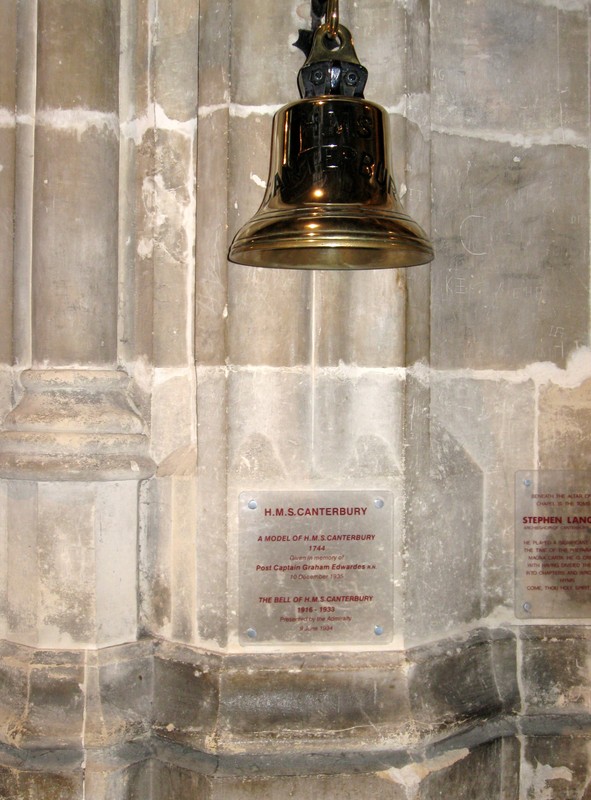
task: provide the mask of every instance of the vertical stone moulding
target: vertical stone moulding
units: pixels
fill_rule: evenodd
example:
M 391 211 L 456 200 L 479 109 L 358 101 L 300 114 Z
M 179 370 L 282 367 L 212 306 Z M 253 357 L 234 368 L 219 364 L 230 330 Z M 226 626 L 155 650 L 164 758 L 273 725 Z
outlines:
M 117 338 L 119 127 L 119 3 L 114 0 L 39 0 L 15 4 L 17 43 L 14 205 L 15 213 L 12 304 L 2 297 L 2 320 L 10 320 L 13 353 L 0 349 L 11 382 L 10 402 L 0 379 L 0 631 L 3 639 L 0 668 L 11 690 L 2 692 L 0 737 L 6 752 L 0 768 L 0 795 L 78 799 L 85 795 L 83 765 L 92 763 L 92 741 L 86 748 L 85 735 L 98 720 L 90 687 L 91 651 L 101 651 L 119 644 L 133 653 L 138 634 L 137 583 L 138 485 L 154 471 L 145 424 L 134 404 L 131 380 L 118 365 Z M 42 770 L 29 762 L 30 752 L 42 749 L 48 757 Z M 126 743 L 141 736 L 121 725 Z M 127 713 L 133 701 L 120 702 Z

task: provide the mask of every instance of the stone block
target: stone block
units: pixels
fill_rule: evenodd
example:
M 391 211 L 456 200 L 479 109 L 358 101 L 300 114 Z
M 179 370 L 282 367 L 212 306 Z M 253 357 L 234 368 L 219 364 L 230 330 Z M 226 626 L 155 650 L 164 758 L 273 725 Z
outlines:
M 17 744 L 22 739 L 24 718 L 27 700 L 28 666 L 18 647 L 4 640 L 0 645 L 0 741 L 5 745 L 11 746 Z
M 406 212 L 421 225 L 430 236 L 432 207 L 431 194 L 431 145 L 428 134 L 423 128 L 430 126 L 429 111 L 426 101 L 427 96 L 423 91 L 409 97 L 407 115 L 416 122 L 406 121 L 404 138 L 406 163 L 399 175 L 399 194 L 402 194 L 402 181 L 406 186 L 406 191 L 401 199 Z M 428 263 L 405 271 L 404 276 L 406 281 L 405 338 L 405 364 L 411 364 L 420 360 L 429 361 L 430 333 L 431 267 Z M 424 11 L 418 11 L 410 17 L 424 17 Z M 425 25 L 424 21 L 416 20 L 416 24 L 420 26 Z M 422 0 L 417 5 L 424 5 Z
M 538 736 L 525 739 L 521 770 L 521 797 L 533 800 L 550 796 L 553 800 L 585 800 L 588 795 L 589 779 L 589 737 L 569 735 L 568 732 L 561 736 Z
M 38 126 L 36 134 L 34 208 L 35 242 L 33 264 L 33 326 L 34 356 L 40 362 L 47 360 L 53 364 L 110 364 L 115 360 L 117 327 L 117 225 L 118 143 L 115 131 L 102 127 L 99 120 L 97 128 L 90 127 L 86 132 Z
M 398 375 L 388 371 L 342 367 L 319 371 L 314 384 L 314 441 L 313 460 L 315 473 L 329 479 L 362 482 L 372 481 L 381 485 L 396 478 L 402 470 L 402 423 L 404 382 Z
M 228 8 L 224 0 L 208 0 L 200 5 L 199 26 L 199 59 L 198 63 L 199 75 L 199 104 L 200 112 L 210 106 L 226 105 L 229 101 L 230 83 L 230 50 L 232 35 L 232 26 L 228 24 Z
M 586 341 L 588 328 L 586 293 L 589 285 L 586 267 L 588 244 L 588 153 L 584 148 L 556 146 L 521 148 L 507 144 L 450 136 L 433 137 L 433 183 L 437 194 L 433 220 L 436 257 L 433 268 L 432 319 L 432 364 L 439 368 L 517 368 L 534 361 L 551 361 L 563 367 L 569 354 Z
M 209 781 L 211 788 L 210 800 L 277 800 L 337 800 L 357 800 L 370 797 L 374 800 L 407 800 L 408 796 L 404 788 L 396 785 L 376 774 L 351 775 L 317 775 L 233 778 L 214 778 Z
M 200 639 L 206 642 L 215 642 L 218 647 L 226 645 L 227 637 L 228 526 L 227 473 L 228 444 L 227 439 L 227 386 L 228 380 L 225 369 L 197 368 L 197 398 L 201 421 L 198 427 L 198 458 L 197 503 L 196 517 L 198 524 L 195 537 L 197 622 Z M 238 496 L 234 500 L 237 509 Z
M 119 49 L 119 4 L 113 0 L 101 0 L 97 3 L 86 0 L 60 0 L 56 2 L 39 2 L 38 23 L 38 63 L 37 86 L 38 106 L 43 109 L 70 109 L 81 108 L 107 112 L 117 112 Z
M 189 455 L 190 451 L 194 451 L 195 441 L 195 376 L 192 367 L 182 371 L 175 369 L 158 369 L 154 371 L 151 396 L 151 432 L 152 454 L 159 467 L 158 474 L 163 475 L 186 474 L 194 470 L 194 458 Z
M 14 154 L 15 148 L 15 127 L 0 127 L 0 281 L 5 288 L 0 309 L 0 363 L 12 364 L 12 329 L 13 307 L 12 295 L 13 285 L 14 190 L 15 174 Z M 0 115 L 3 109 L 0 102 Z M 0 53 L 3 45 L 0 41 Z
M 228 434 L 229 473 L 234 484 L 239 484 L 243 490 L 265 482 L 286 483 L 294 489 L 294 483 L 309 476 L 312 468 L 311 459 L 311 379 L 308 372 L 300 369 L 286 370 L 257 368 L 234 371 L 230 374 L 228 386 L 229 428 Z
M 262 0 L 254 6 L 249 0 L 240 0 L 232 5 L 232 32 L 240 32 L 239 36 L 234 35 L 232 41 L 232 99 L 235 103 L 248 106 L 281 105 L 298 99 L 297 74 L 305 59 L 301 51 L 290 45 L 298 39 L 298 28 L 306 25 L 289 7 L 269 0 Z
M 17 28 L 17 8 L 15 4 L 7 4 L 3 11 L 3 24 L 0 33 L 0 82 L 0 109 L 13 112 L 16 105 L 16 90 Z M 1 159 L 0 163 L 5 165 Z
M 160 636 L 172 636 L 175 640 L 192 641 L 196 612 L 196 567 L 195 542 L 196 494 L 197 490 L 193 457 L 190 474 L 158 478 L 150 483 L 145 492 L 147 514 L 142 527 L 140 585 L 142 601 L 142 623 L 145 629 Z
M 154 663 L 154 678 L 156 690 L 154 698 L 153 719 L 153 731 L 156 736 L 166 741 L 197 749 L 215 750 L 219 696 L 219 663 L 215 656 L 191 651 L 184 652 L 180 647 L 163 643 L 156 653 Z
M 430 388 L 430 414 L 443 428 L 451 433 L 482 471 L 487 510 L 483 516 L 482 568 L 484 616 L 497 606 L 511 608 L 513 595 L 514 543 L 513 474 L 533 459 L 536 420 L 535 403 L 535 388 L 532 380 L 515 383 L 499 380 L 477 380 L 476 379 L 433 375 Z M 465 502 L 465 495 L 461 494 L 461 502 Z
M 226 200 L 229 238 L 232 239 L 237 231 L 254 215 L 262 202 L 269 175 L 273 117 L 272 110 L 258 109 L 243 109 L 230 107 L 230 118 L 227 162 L 228 180 L 228 194 Z M 238 270 L 254 276 L 262 270 L 267 276 L 274 274 L 266 270 L 251 268 L 247 269 L 241 266 Z M 289 272 L 281 271 L 280 274 L 285 280 L 289 280 Z
M 192 349 L 192 282 L 194 274 L 195 200 L 194 174 L 195 124 L 190 122 L 184 125 L 172 123 L 170 129 L 159 128 L 156 138 L 151 130 L 137 146 L 130 143 L 126 158 L 130 163 L 129 169 L 133 176 L 129 178 L 139 213 L 128 207 L 128 236 L 131 245 L 127 255 L 126 282 L 129 290 L 124 309 L 124 344 L 133 357 L 147 356 L 155 367 L 186 366 L 188 350 Z
M 147 800 L 148 796 L 152 800 L 211 800 L 207 778 L 200 774 L 189 769 L 176 765 L 153 760 L 150 766 L 149 783 L 145 790 L 142 794 L 141 787 L 137 784 L 131 788 L 130 794 L 124 800 Z M 147 794 L 148 787 L 151 792 L 151 796 Z
M 228 214 L 227 202 L 228 196 L 228 155 L 229 111 L 224 107 L 200 116 L 198 134 L 197 186 L 211 187 L 206 202 L 198 202 L 197 207 L 195 338 L 196 359 L 199 364 L 212 365 L 224 363 L 226 355 L 227 296 Z
M 477 747 L 470 751 L 466 750 L 457 752 L 452 751 L 448 756 L 448 760 L 458 759 L 448 766 L 437 769 L 437 760 L 435 760 L 435 769 L 429 772 L 421 782 L 416 796 L 417 800 L 437 800 L 442 797 L 452 797 L 456 800 L 517 800 L 516 785 L 511 786 L 512 793 L 508 792 L 509 787 L 503 784 L 503 774 L 499 767 L 503 760 L 504 739 L 497 740 Z M 440 760 L 445 763 L 445 754 Z
M 277 747 L 299 748 L 303 745 L 309 747 L 311 739 L 318 743 L 323 738 L 327 752 L 334 754 L 335 749 L 367 746 L 368 740 L 407 737 L 409 725 L 409 705 L 406 689 L 405 664 L 394 656 L 388 668 L 365 662 L 362 667 L 357 663 L 358 671 L 343 658 L 335 657 L 330 665 L 314 664 L 312 659 L 301 670 L 291 664 L 277 665 L 261 662 L 262 658 L 239 659 L 220 675 L 219 733 L 221 745 L 230 753 L 238 746 L 256 752 L 268 750 L 270 736 Z
M 364 97 L 385 107 L 398 106 L 404 98 L 407 87 L 407 65 L 408 49 L 407 29 L 408 21 L 406 7 L 403 3 L 393 2 L 389 0 L 377 0 L 369 6 L 350 3 L 339 8 L 341 23 L 351 31 L 358 59 L 367 69 L 369 74 Z
M 153 647 L 150 641 L 91 651 L 86 654 L 85 712 L 84 741 L 86 749 L 99 751 L 104 748 L 111 748 L 113 752 L 130 742 L 147 740 L 151 732 L 151 720 L 154 689 L 153 678 Z
M 541 469 L 584 470 L 591 470 L 591 380 L 587 380 L 577 387 L 563 387 L 552 384 L 541 386 L 539 404 L 539 465 Z
M 151 765 L 149 760 L 137 762 L 122 766 L 113 763 L 114 759 L 95 757 L 93 753 L 89 753 L 86 758 L 84 776 L 84 797 L 91 797 L 97 800 L 153 800 L 160 799 L 158 795 L 153 794 L 151 784 Z
M 320 272 L 314 276 L 314 307 L 316 363 L 321 366 L 336 366 L 341 363 L 354 364 L 360 367 L 375 367 L 386 368 L 404 365 L 404 331 L 406 298 L 404 278 L 399 270 L 366 270 L 347 272 Z M 371 309 L 371 324 L 368 320 L 368 309 Z
M 158 19 L 157 34 L 153 39 L 152 68 L 155 79 L 153 90 L 165 115 L 172 120 L 186 121 L 193 118 L 196 114 L 198 82 L 197 70 L 198 60 L 198 10 L 194 3 L 184 0 L 160 0 L 158 10 Z
M 85 672 L 83 656 L 78 652 L 32 650 L 5 643 L 1 648 L 2 690 L 0 695 L 2 712 L 0 736 L 4 744 L 21 750 L 53 748 L 62 749 L 78 749 L 83 735 L 84 705 L 84 676 Z
M 559 724 L 568 726 L 568 715 L 579 714 L 589 715 L 589 656 L 590 646 L 588 633 L 585 628 L 575 626 L 563 627 L 557 626 L 531 627 L 521 629 L 521 678 L 523 711 L 528 714 L 557 715 L 564 715 L 565 721 Z
M 154 246 L 153 237 L 155 233 L 153 179 L 149 179 L 154 173 L 155 145 L 153 132 L 139 136 L 132 122 L 130 131 L 127 125 L 123 128 L 120 152 L 122 195 L 119 200 L 121 219 L 121 285 L 119 323 L 121 328 L 119 346 L 122 356 L 131 362 L 142 356 L 153 363 L 153 340 L 154 274 L 152 259 Z
M 10 800 L 58 800 L 81 800 L 83 789 L 83 782 L 81 770 L 77 771 L 77 774 L 54 772 L 44 772 L 0 766 L 0 797 Z
M 495 664 L 492 657 L 492 642 L 486 634 L 476 635 L 464 642 L 449 640 L 411 650 L 408 655 L 411 666 L 409 673 L 409 693 L 412 715 L 423 735 L 443 733 L 448 736 L 467 720 L 495 718 L 507 710 L 506 703 L 513 705 L 516 696 L 515 683 L 511 697 L 501 698 L 497 681 L 497 670 L 507 673 L 507 665 L 515 669 L 515 643 L 501 650 L 497 647 Z
M 434 420 L 429 421 L 426 401 L 411 381 L 408 394 L 407 430 L 411 444 L 408 454 L 406 473 L 406 525 L 404 551 L 406 596 L 405 603 L 405 635 L 409 644 L 440 637 L 457 628 L 472 624 L 481 617 L 482 596 L 481 555 L 483 543 L 483 472 L 459 441 Z
M 142 224 L 142 234 L 138 242 L 138 254 L 144 260 L 148 260 L 153 271 L 153 364 L 161 367 L 185 365 L 192 349 L 193 291 L 191 283 L 194 279 L 195 257 L 194 252 L 195 230 L 195 151 L 196 143 L 194 123 L 188 123 L 185 127 L 169 130 L 159 129 L 153 162 L 149 173 L 142 178 L 142 201 L 147 212 Z
M 431 62 L 433 82 L 433 119 L 435 124 L 453 128 L 499 130 L 525 135 L 546 131 L 560 140 L 575 136 L 586 138 L 588 134 L 588 98 L 587 75 L 589 57 L 586 33 L 587 16 L 583 3 L 543 4 L 503 0 L 493 6 L 474 2 L 465 8 L 459 3 L 445 3 L 433 8 Z
M 8 484 L 6 506 L 8 575 L 5 613 L 9 638 L 23 643 L 59 647 L 94 644 L 111 644 L 135 639 L 137 629 L 136 606 L 137 601 L 136 568 L 137 487 L 134 482 L 95 484 L 71 483 L 34 483 L 15 481 Z M 23 532 L 23 520 L 27 520 L 25 536 Z
M 430 46 L 431 26 L 431 8 L 428 0 L 410 0 L 405 6 L 406 10 L 407 40 L 407 91 L 411 98 L 413 94 L 419 95 L 429 93 L 431 85 Z
M 307 363 L 310 352 L 310 340 L 311 276 L 305 271 L 292 270 L 284 271 L 230 264 L 228 279 L 228 357 L 231 364 L 248 365 L 291 366 Z
M 312 299 L 312 276 L 301 270 L 273 270 L 231 264 L 228 269 L 227 350 L 229 361 L 233 364 L 265 364 L 273 366 L 288 366 L 305 363 L 310 359 L 310 315 Z M 228 222 L 231 237 L 255 214 L 262 200 L 267 179 L 271 141 L 271 117 L 253 114 L 245 117 L 232 116 L 230 139 L 229 213 Z

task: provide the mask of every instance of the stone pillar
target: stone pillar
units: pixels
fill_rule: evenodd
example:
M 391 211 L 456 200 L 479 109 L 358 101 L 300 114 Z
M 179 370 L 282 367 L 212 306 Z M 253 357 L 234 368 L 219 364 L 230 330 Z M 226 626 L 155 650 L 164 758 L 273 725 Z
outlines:
M 112 0 L 60 0 L 56 3 L 41 1 L 15 4 L 2 25 L 3 59 L 16 58 L 16 85 L 2 81 L 2 107 L 16 107 L 13 119 L 3 110 L 3 141 L 13 141 L 1 170 L 3 207 L 11 210 L 2 222 L 2 235 L 13 248 L 2 248 L 2 284 L 10 290 L 2 299 L 2 428 L 0 432 L 0 526 L 2 673 L 2 741 L 8 755 L 0 774 L 0 794 L 15 797 L 114 797 L 95 776 L 105 773 L 105 787 L 114 783 L 108 755 L 122 746 L 136 748 L 136 760 L 144 758 L 142 747 L 133 744 L 145 736 L 151 667 L 146 648 L 139 642 L 138 573 L 139 484 L 153 473 L 142 393 L 123 368 L 118 343 L 120 132 L 119 98 L 120 6 Z M 31 766 L 28 756 L 40 749 L 49 754 L 42 773 Z M 12 176 L 14 193 L 3 180 Z

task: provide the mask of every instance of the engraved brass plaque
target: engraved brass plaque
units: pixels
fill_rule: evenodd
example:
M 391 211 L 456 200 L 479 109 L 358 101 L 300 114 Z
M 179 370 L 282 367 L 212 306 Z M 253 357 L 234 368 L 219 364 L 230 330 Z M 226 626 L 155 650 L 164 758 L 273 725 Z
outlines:
M 393 497 L 389 491 L 328 491 L 302 492 L 266 491 L 241 494 L 239 500 L 239 610 L 240 642 L 244 645 L 287 643 L 381 644 L 391 641 L 393 636 L 393 546 L 392 539 Z
M 515 613 L 518 618 L 568 619 L 589 617 L 591 613 L 591 472 L 544 470 L 540 471 L 521 471 L 516 474 L 515 532 Z

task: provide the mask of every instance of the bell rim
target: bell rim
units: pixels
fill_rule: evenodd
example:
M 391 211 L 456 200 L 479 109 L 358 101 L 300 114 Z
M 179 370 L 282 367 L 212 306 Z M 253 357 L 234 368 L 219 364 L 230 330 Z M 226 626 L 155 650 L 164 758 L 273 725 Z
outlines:
M 434 259 L 434 252 L 428 237 L 419 225 L 406 214 L 398 212 L 383 212 L 363 207 L 363 210 L 349 207 L 340 211 L 324 207 L 321 211 L 302 213 L 301 207 L 296 214 L 293 210 L 263 212 L 246 223 L 234 237 L 228 257 L 231 262 L 251 266 L 271 266 L 274 261 L 278 268 L 311 269 L 364 269 L 415 266 L 428 263 Z M 337 251 L 344 261 L 354 261 L 357 266 L 338 265 L 337 252 L 327 254 L 328 265 L 318 266 L 315 257 L 322 249 Z M 307 251 L 314 263 L 309 265 L 303 257 Z M 315 225 L 316 229 L 306 229 L 306 225 Z

